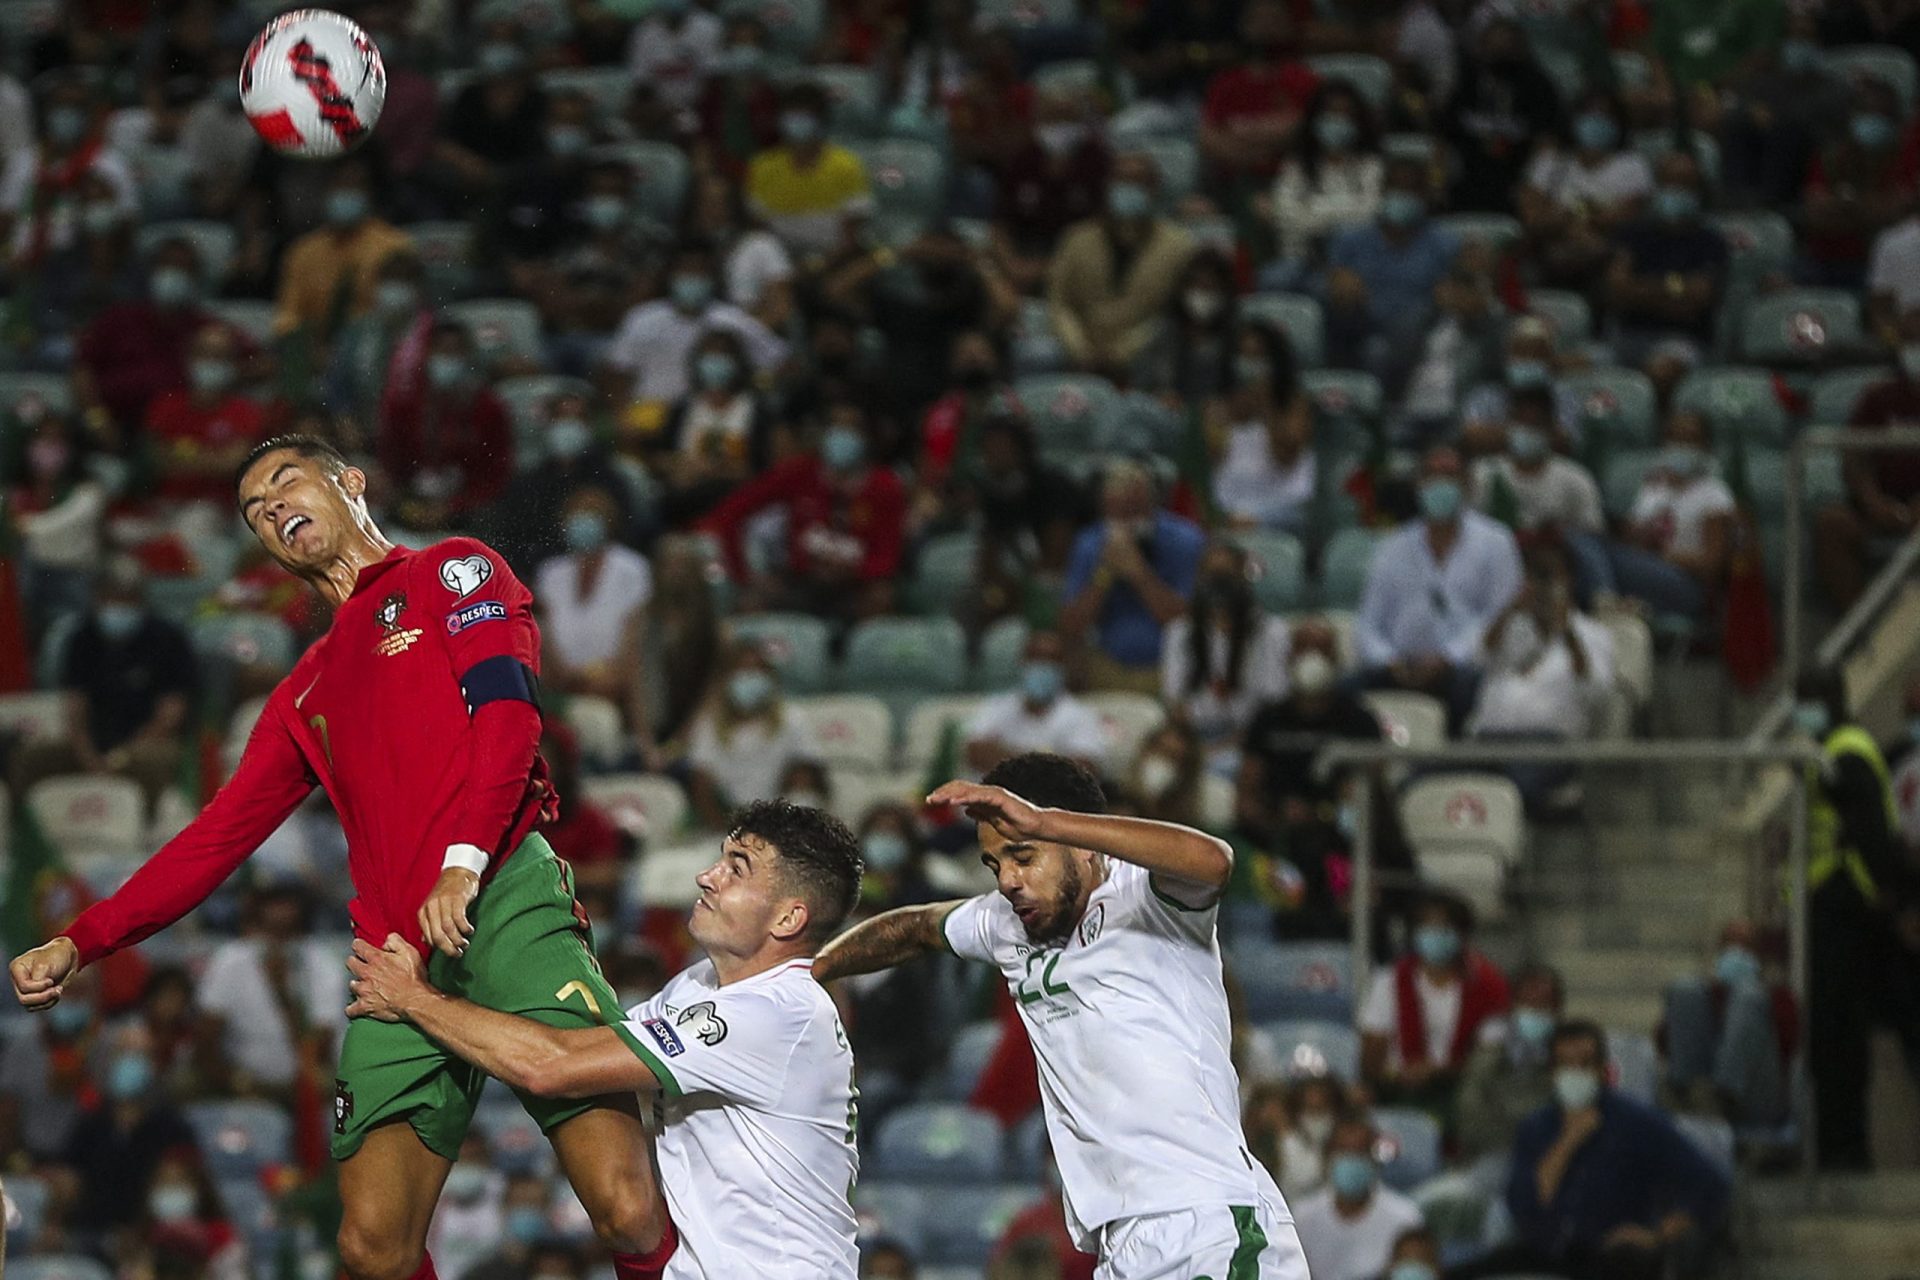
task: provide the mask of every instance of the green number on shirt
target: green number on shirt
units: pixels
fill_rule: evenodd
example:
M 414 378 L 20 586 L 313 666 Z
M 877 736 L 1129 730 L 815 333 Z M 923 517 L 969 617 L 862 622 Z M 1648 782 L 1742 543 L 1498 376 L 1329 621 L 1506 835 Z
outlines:
M 1070 986 L 1064 982 L 1056 985 L 1053 980 L 1055 971 L 1064 953 L 1058 951 L 1046 952 L 1035 951 L 1028 954 L 1026 965 L 1027 972 L 1016 988 L 1016 995 L 1022 1004 L 1032 1004 L 1047 996 L 1064 995 L 1070 991 Z M 1033 986 L 1034 967 L 1043 957 L 1046 962 L 1041 972 L 1038 988 Z

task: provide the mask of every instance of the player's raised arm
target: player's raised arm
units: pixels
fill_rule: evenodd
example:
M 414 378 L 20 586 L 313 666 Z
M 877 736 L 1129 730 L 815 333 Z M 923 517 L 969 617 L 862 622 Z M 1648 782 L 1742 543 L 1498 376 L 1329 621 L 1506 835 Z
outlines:
M 1001 787 L 952 780 L 927 797 L 930 805 L 960 805 L 973 820 L 990 824 L 1010 841 L 1056 843 L 1097 852 L 1140 866 L 1158 879 L 1216 894 L 1225 887 L 1232 873 L 1233 853 L 1227 842 L 1185 825 L 1138 818 L 1086 813 L 1037 806 Z
M 887 969 L 923 953 L 937 951 L 946 946 L 943 928 L 946 917 L 962 904 L 963 899 L 897 908 L 868 919 L 830 941 L 816 956 L 812 968 L 813 977 L 820 982 Z

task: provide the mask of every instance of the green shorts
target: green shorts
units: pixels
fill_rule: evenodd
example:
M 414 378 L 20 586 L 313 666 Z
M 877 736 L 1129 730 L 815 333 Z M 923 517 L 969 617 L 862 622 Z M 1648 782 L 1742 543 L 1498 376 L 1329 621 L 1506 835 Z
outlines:
M 428 960 L 428 977 L 436 988 L 483 1006 L 561 1028 L 583 1028 L 616 1023 L 623 1013 L 594 956 L 589 926 L 574 900 L 571 870 L 536 833 L 529 836 L 468 909 L 475 930 L 464 955 L 453 959 L 435 951 Z M 331 1150 L 336 1161 L 352 1156 L 372 1128 L 405 1118 L 429 1150 L 456 1159 L 487 1077 L 411 1026 L 363 1017 L 350 1020 L 339 1054 Z M 546 1131 L 598 1104 L 594 1099 L 545 1099 L 516 1090 L 526 1112 Z

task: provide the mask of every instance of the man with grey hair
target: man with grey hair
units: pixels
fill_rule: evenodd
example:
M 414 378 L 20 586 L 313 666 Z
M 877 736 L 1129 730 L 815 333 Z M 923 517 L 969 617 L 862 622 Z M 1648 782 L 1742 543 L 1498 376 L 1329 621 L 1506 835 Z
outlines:
M 1079 533 L 1070 555 L 1059 625 L 1069 642 L 1088 642 L 1087 680 L 1092 687 L 1157 693 L 1162 634 L 1165 625 L 1183 614 L 1195 584 L 1206 535 L 1194 524 L 1157 506 L 1152 477 L 1138 462 L 1122 461 L 1109 465 L 1102 483 L 1102 520 Z

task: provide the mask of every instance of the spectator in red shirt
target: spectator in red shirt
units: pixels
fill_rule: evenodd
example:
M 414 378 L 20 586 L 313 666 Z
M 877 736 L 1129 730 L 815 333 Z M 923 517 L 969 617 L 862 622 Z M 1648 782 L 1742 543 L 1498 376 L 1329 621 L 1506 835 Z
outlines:
M 1844 612 L 1866 587 L 1870 540 L 1903 537 L 1920 521 L 1920 454 L 1912 450 L 1889 450 L 1866 453 L 1855 451 L 1844 454 L 1847 498 L 1820 511 L 1815 520 L 1815 543 L 1818 577 L 1834 606 Z M 1861 432 L 1920 425 L 1920 309 L 1906 311 L 1900 323 L 1901 345 L 1895 349 L 1892 376 L 1869 387 L 1855 403 L 1848 425 Z
M 1362 1040 L 1362 1073 L 1382 1102 L 1450 1107 L 1460 1070 L 1492 1021 L 1507 1012 L 1510 1002 L 1508 983 L 1499 968 L 1472 944 L 1472 914 L 1465 901 L 1436 891 L 1415 907 L 1411 947 L 1390 967 L 1377 972 L 1357 1018 Z
M 1865 79 L 1857 87 L 1851 115 L 1838 128 L 1837 136 L 1816 154 L 1808 169 L 1805 191 L 1803 251 L 1797 272 L 1803 284 L 1848 289 L 1861 289 L 1873 239 L 1902 215 L 1915 194 L 1920 168 L 1920 130 L 1906 124 L 1899 94 L 1883 80 Z
M 1098 1260 L 1095 1256 L 1079 1252 L 1067 1227 L 1058 1176 L 1049 1157 L 1046 1170 L 1046 1189 L 1038 1199 L 1015 1215 L 1009 1222 L 993 1250 L 990 1268 L 1020 1262 L 1044 1262 L 1058 1269 L 1047 1272 L 1064 1280 L 1093 1280 Z
M 735 576 L 745 576 L 746 564 L 741 544 L 742 527 L 751 516 L 776 504 L 787 510 L 787 564 L 769 575 L 775 582 L 760 585 L 770 607 L 787 607 L 852 620 L 891 612 L 903 552 L 906 491 L 896 473 L 869 460 L 871 434 L 861 407 L 844 401 L 827 408 L 825 425 L 816 449 L 779 462 L 733 491 L 701 524 L 722 538 Z
M 202 287 L 202 266 L 192 242 L 178 237 L 162 241 L 152 253 L 145 297 L 113 304 L 102 310 L 77 336 L 74 378 L 77 403 L 95 425 L 131 434 L 146 421 L 149 406 L 160 394 L 187 386 L 187 350 L 191 337 L 215 318 L 198 303 Z M 240 346 L 251 357 L 255 348 L 243 338 Z
M 513 439 L 505 406 L 480 376 L 472 336 L 462 323 L 440 320 L 427 333 L 424 343 L 410 336 L 393 355 L 383 407 L 378 456 L 395 488 L 400 522 L 412 530 L 442 530 L 461 517 L 499 497 L 513 473 Z
M 1297 58 L 1293 15 L 1283 0 L 1252 0 L 1241 14 L 1240 32 L 1249 60 L 1216 74 L 1207 87 L 1199 135 L 1200 151 L 1212 169 L 1223 179 L 1271 181 L 1320 81 L 1311 68 Z
M 205 323 L 192 333 L 187 352 L 188 386 L 162 393 L 150 406 L 145 423 L 158 466 L 160 495 L 180 501 L 230 504 L 233 473 L 265 433 L 266 413 L 259 401 L 236 389 L 241 370 L 238 337 L 230 326 L 217 320 Z
M 610 815 L 588 797 L 580 783 L 580 752 L 577 737 L 564 722 L 549 719 L 544 725 L 539 754 L 548 762 L 549 776 L 559 800 L 559 817 L 539 828 L 557 855 L 574 869 L 577 885 L 584 891 L 606 892 L 616 889 L 622 860 L 629 850 L 628 837 Z

